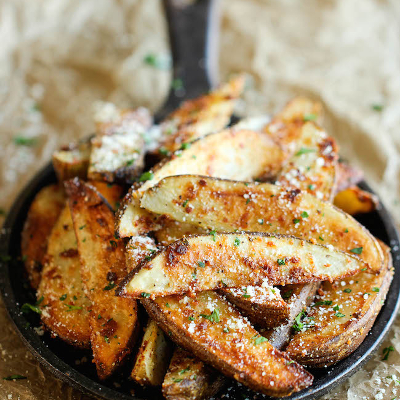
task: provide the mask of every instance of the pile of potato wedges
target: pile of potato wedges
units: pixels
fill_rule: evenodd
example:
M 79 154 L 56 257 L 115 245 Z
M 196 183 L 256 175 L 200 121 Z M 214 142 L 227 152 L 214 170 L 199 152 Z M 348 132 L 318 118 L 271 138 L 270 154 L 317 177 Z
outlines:
M 375 237 L 352 216 L 376 210 L 378 199 L 356 186 L 362 179 L 362 172 L 339 160 L 338 144 L 323 130 L 323 112 L 320 104 L 304 97 L 293 98 L 277 115 L 246 118 L 230 126 L 231 117 L 244 86 L 244 77 L 238 76 L 209 94 L 186 102 L 156 127 L 147 109 L 120 109 L 107 102 L 95 112 L 96 133 L 89 140 L 68 145 L 53 154 L 53 163 L 59 182 L 43 188 L 32 202 L 22 234 L 22 253 L 31 286 L 36 290 L 41 321 L 47 331 L 74 346 L 91 349 L 99 380 L 111 379 L 123 365 L 131 365 L 130 379 L 143 386 L 158 386 L 166 399 L 205 399 L 214 395 L 232 378 L 254 390 L 273 397 L 284 397 L 313 385 L 313 375 L 306 369 L 332 365 L 351 354 L 364 339 L 379 313 L 392 280 L 393 270 L 389 247 Z M 150 143 L 149 129 L 157 132 Z M 157 160 L 152 166 L 146 159 Z

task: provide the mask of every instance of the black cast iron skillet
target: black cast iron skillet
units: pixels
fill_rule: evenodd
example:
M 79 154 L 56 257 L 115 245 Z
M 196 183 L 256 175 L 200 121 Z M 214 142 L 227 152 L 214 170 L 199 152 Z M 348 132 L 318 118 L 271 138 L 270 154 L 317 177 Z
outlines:
M 81 391 L 109 400 L 124 400 L 143 399 L 154 400 L 162 398 L 160 390 L 140 388 L 127 379 L 129 366 L 116 378 L 108 382 L 100 382 L 97 378 L 94 365 L 90 362 L 91 356 L 90 352 L 74 348 L 57 339 L 51 339 L 47 333 L 40 338 L 32 328 L 40 325 L 39 316 L 22 314 L 19 309 L 24 302 L 35 302 L 35 296 L 26 280 L 20 256 L 21 231 L 30 205 L 36 193 L 43 187 L 57 180 L 50 162 L 46 167 L 39 171 L 17 198 L 6 219 L 0 239 L 0 287 L 4 303 L 19 335 L 36 358 L 59 378 Z M 194 97 L 204 92 L 216 81 L 215 65 L 216 49 L 212 50 L 210 34 L 215 28 L 216 16 L 215 1 L 203 0 L 182 10 L 174 6 L 170 1 L 165 2 L 174 57 L 174 77 L 182 79 L 186 91 L 185 98 Z M 309 371 L 316 377 L 311 387 L 293 395 L 289 399 L 314 399 L 324 394 L 354 373 L 363 365 L 380 345 L 393 322 L 399 307 L 400 279 L 400 262 L 399 239 L 392 218 L 381 203 L 377 211 L 361 216 L 357 219 L 377 237 L 391 246 L 395 270 L 394 279 L 388 293 L 386 301 L 371 330 L 364 341 L 355 352 L 345 359 L 329 368 Z M 229 393 L 231 399 L 253 398 L 255 394 L 242 386 L 233 382 L 216 397 L 220 398 L 223 393 Z M 183 100 L 172 90 L 165 106 L 158 115 L 159 120 Z M 76 365 L 76 361 L 86 357 L 89 361 Z M 363 189 L 370 190 L 367 184 L 362 183 Z M 213 13 L 211 20 L 208 16 L 212 9 Z

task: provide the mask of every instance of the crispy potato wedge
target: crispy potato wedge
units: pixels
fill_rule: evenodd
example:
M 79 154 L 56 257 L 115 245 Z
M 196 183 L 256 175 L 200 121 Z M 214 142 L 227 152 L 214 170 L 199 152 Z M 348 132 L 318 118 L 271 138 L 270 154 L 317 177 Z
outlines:
M 314 298 L 317 291 L 320 286 L 320 282 L 314 282 L 306 284 L 288 285 L 281 287 L 281 296 L 286 300 L 287 304 L 288 314 L 287 321 L 280 325 L 264 332 L 263 334 L 275 348 L 282 349 L 287 345 L 290 339 L 295 318 L 299 313 L 306 309 L 308 305 L 310 305 Z
M 297 142 L 301 136 L 301 128 L 307 121 L 311 120 L 319 122 L 321 121 L 322 107 L 320 103 L 314 102 L 307 98 L 303 97 L 296 97 L 286 104 L 282 110 L 274 116 L 270 123 L 265 126 L 264 131 L 270 137 L 277 143 L 280 145 L 283 151 L 282 161 L 293 155 Z
M 144 140 L 143 136 L 152 123 L 152 119 L 148 110 L 142 107 L 135 110 L 117 110 L 113 118 L 104 122 L 97 122 L 97 133 L 95 137 L 91 139 L 91 145 L 90 162 L 88 172 L 89 179 L 111 182 L 117 181 L 133 183 L 134 178 L 142 171 L 144 164 Z M 107 109 L 110 103 L 105 103 L 104 108 Z
M 36 195 L 30 206 L 27 217 L 21 235 L 21 253 L 30 284 L 34 289 L 38 288 L 40 282 L 42 267 L 44 263 L 44 257 L 46 253 L 49 235 L 58 218 L 65 203 L 65 196 L 64 189 L 57 185 L 50 185 L 41 189 Z
M 208 290 L 213 290 L 223 287 L 232 288 L 245 286 L 278 285 L 326 280 L 330 281 L 353 275 L 368 265 L 359 258 L 327 247 L 289 236 L 275 236 L 258 233 L 212 233 L 208 235 L 200 235 L 184 238 L 171 244 L 140 264 L 137 270 L 133 270 L 121 284 L 117 292 L 121 296 L 127 296 L 135 298 L 163 296 Z
M 180 347 L 176 347 L 162 385 L 162 390 L 164 397 L 168 400 L 202 400 L 208 399 L 213 396 L 223 387 L 227 380 L 225 377 L 209 366 Z
M 303 121 L 308 121 L 310 120 L 315 121 L 319 124 L 321 124 L 323 120 L 323 108 L 321 103 L 310 99 L 306 97 L 302 96 L 297 96 L 292 99 L 286 104 L 282 110 L 275 115 L 272 122 L 277 123 L 281 121 L 289 122 L 298 120 Z
M 260 287 L 262 286 L 245 286 L 240 288 L 228 289 L 221 289 L 221 293 L 223 293 L 229 302 L 235 305 L 243 314 L 247 316 L 252 323 L 262 328 L 272 328 L 284 323 L 285 323 L 289 315 L 289 308 L 287 304 L 282 298 L 278 289 L 271 286 Z
M 311 122 L 306 122 L 301 129 L 301 136 L 296 144 L 297 146 L 294 154 L 283 167 L 275 184 L 288 188 L 304 190 L 322 200 L 332 201 L 335 190 L 338 160 L 338 149 L 333 138 L 329 137 L 324 131 Z
M 89 141 L 82 141 L 84 142 L 74 143 L 63 147 L 59 150 L 54 152 L 52 158 L 52 163 L 58 179 L 61 182 L 77 177 L 86 180 L 90 157 L 91 145 Z
M 358 254 L 375 271 L 379 271 L 383 261 L 382 250 L 374 237 L 354 219 L 328 203 L 324 202 L 309 194 L 298 190 L 289 190 L 267 183 L 263 184 L 239 182 L 199 176 L 185 175 L 165 178 L 156 186 L 145 192 L 140 204 L 151 212 L 165 215 L 176 220 L 219 231 L 231 231 L 235 229 L 291 235 L 329 245 L 346 252 Z
M 377 197 L 370 193 L 363 190 L 356 186 L 345 189 L 335 195 L 334 202 L 335 206 L 341 209 L 345 212 L 351 215 L 354 215 L 362 213 L 368 213 L 373 211 L 379 206 L 379 201 Z
M 43 297 L 41 304 L 46 306 L 42 308 L 41 319 L 53 336 L 57 336 L 66 341 L 78 347 L 90 347 L 90 330 L 88 320 L 91 303 L 84 293 L 80 269 L 79 255 L 70 211 L 67 204 L 62 211 L 49 237 L 46 260 L 37 294 L 38 299 Z
M 244 87 L 245 79 L 244 75 L 238 75 L 225 84 L 208 94 L 192 100 L 186 101 L 165 120 L 161 126 L 163 134 L 161 144 L 162 154 L 169 152 L 173 152 L 179 149 L 183 143 L 190 142 L 204 135 L 220 131 L 229 123 L 236 101 L 242 92 Z
M 172 351 L 172 345 L 167 340 L 163 332 L 154 321 L 150 319 L 146 328 L 135 362 L 133 369 L 131 373 L 131 378 L 138 383 L 142 385 L 158 386 L 162 384 L 167 371 Z
M 209 135 L 192 143 L 189 147 L 176 153 L 172 156 L 165 159 L 147 174 L 148 180 L 137 190 L 133 187 L 126 196 L 118 212 L 117 218 L 116 231 L 120 237 L 126 237 L 144 234 L 161 226 L 157 224 L 157 218 L 146 210 L 140 208 L 140 196 L 143 191 L 153 186 L 166 176 L 185 174 L 189 173 L 247 180 L 257 177 L 272 169 L 276 169 L 281 163 L 282 150 L 264 134 L 251 131 L 235 131 L 230 129 L 218 133 Z
M 77 179 L 65 183 L 81 260 L 81 274 L 86 293 L 92 303 L 92 311 L 90 315 L 89 322 L 91 329 L 91 343 L 99 379 L 104 379 L 112 375 L 118 366 L 122 364 L 130 352 L 137 333 L 137 305 L 135 301 L 116 297 L 113 289 L 127 273 L 124 242 L 114 238 L 114 214 L 96 190 L 91 186 Z
M 142 302 L 149 314 L 172 339 L 201 359 L 226 375 L 232 377 L 253 389 L 269 395 L 278 397 L 288 395 L 310 385 L 314 378 L 298 364 L 289 359 L 285 354 L 275 349 L 264 339 L 257 332 L 243 316 L 237 311 L 221 296 L 213 291 L 200 292 L 194 299 L 186 296 L 169 296 L 152 300 L 143 298 Z
M 306 330 L 296 333 L 286 349 L 287 354 L 302 364 L 315 367 L 324 367 L 335 363 L 351 354 L 362 342 L 372 326 L 382 306 L 393 277 L 393 271 L 390 250 L 387 246 L 383 245 L 385 257 L 385 266 L 378 275 L 362 272 L 350 279 L 330 283 L 324 282 L 321 287 L 323 294 L 316 297 L 315 302 L 310 308 L 308 319 L 312 318 L 313 325 Z
M 350 187 L 358 185 L 364 178 L 363 172 L 359 169 L 341 160 L 338 165 L 337 184 L 336 189 L 336 193 L 337 193 Z

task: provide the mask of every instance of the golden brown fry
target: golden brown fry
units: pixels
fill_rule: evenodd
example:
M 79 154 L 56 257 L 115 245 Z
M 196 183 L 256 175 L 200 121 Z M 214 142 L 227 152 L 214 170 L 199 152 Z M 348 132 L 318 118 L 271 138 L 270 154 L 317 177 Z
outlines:
M 179 149 L 183 143 L 190 142 L 204 135 L 220 131 L 229 123 L 236 101 L 242 92 L 244 87 L 245 79 L 243 75 L 239 75 L 215 90 L 207 94 L 195 99 L 186 101 L 165 120 L 161 126 L 163 132 L 164 138 L 161 143 L 162 154 L 167 151 L 171 153 Z
M 90 156 L 91 146 L 89 141 L 85 141 L 78 143 L 73 143 L 67 146 L 63 147 L 59 150 L 53 153 L 52 161 L 59 183 L 76 177 L 83 179 L 86 179 Z
M 185 236 L 197 234 L 203 234 L 208 232 L 200 227 L 186 223 L 170 220 L 166 220 L 163 224 L 162 228 L 154 233 L 155 236 L 158 242 L 163 245 L 167 245 Z
M 307 318 L 312 322 L 312 326 L 299 332 L 294 336 L 286 350 L 289 355 L 304 365 L 316 367 L 324 367 L 335 363 L 351 354 L 362 342 L 372 326 L 382 306 L 393 277 L 393 271 L 390 250 L 386 245 L 382 244 L 385 256 L 385 266 L 378 275 L 362 272 L 352 278 L 331 283 L 325 282 L 321 286 L 322 291 L 320 295 L 316 297 L 314 305 L 310 309 Z
M 125 246 L 124 241 L 114 238 L 114 214 L 92 186 L 84 183 L 78 179 L 66 182 L 66 187 L 76 235 L 81 263 L 81 273 L 86 293 L 92 303 L 92 310 L 89 321 L 91 329 L 91 343 L 98 375 L 100 379 L 108 378 L 124 361 L 130 352 L 137 333 L 137 306 L 135 301 L 116 297 L 113 288 L 118 285 L 127 272 L 125 257 Z
M 172 346 L 170 342 L 168 342 L 163 332 L 154 321 L 150 319 L 146 328 L 135 362 L 133 369 L 131 373 L 131 378 L 138 383 L 142 385 L 157 386 L 161 385 L 167 370 L 172 350 Z
M 375 210 L 379 204 L 378 198 L 374 195 L 361 189 L 357 186 L 353 186 L 341 191 L 342 192 L 337 193 L 334 199 L 334 205 L 350 215 L 354 215 L 363 213 L 367 213 L 371 212 Z
M 119 295 L 137 298 L 162 296 L 217 289 L 223 287 L 232 288 L 246 286 L 258 286 L 263 284 L 280 285 L 326 280 L 330 281 L 353 275 L 368 266 L 360 258 L 326 247 L 288 236 L 275 236 L 258 233 L 213 233 L 206 235 L 200 235 L 184 238 L 173 243 L 143 262 L 124 279 L 118 290 Z
M 44 298 L 41 302 L 42 308 L 41 318 L 46 327 L 50 330 L 53 336 L 57 336 L 66 341 L 78 347 L 90 347 L 89 311 L 91 307 L 91 303 L 84 293 L 80 269 L 79 255 L 70 211 L 67 204 L 62 211 L 49 237 L 46 259 L 42 274 L 42 278 L 38 289 L 37 298 Z
M 143 299 L 142 302 L 150 315 L 164 331 L 169 332 L 170 337 L 180 345 L 186 348 L 203 361 L 211 365 L 226 375 L 234 378 L 253 389 L 268 395 L 279 397 L 288 395 L 309 386 L 314 378 L 298 364 L 276 349 L 255 330 L 246 319 L 241 316 L 223 297 L 214 292 L 205 291 L 200 293 L 194 298 L 174 296 L 160 297 L 155 300 Z
M 64 189 L 57 185 L 50 185 L 45 187 L 38 192 L 30 206 L 27 217 L 21 235 L 21 251 L 30 284 L 35 290 L 39 286 L 41 275 L 42 267 L 44 263 L 44 257 L 47 249 L 48 239 L 52 229 L 56 222 L 65 203 L 65 196 Z
M 162 386 L 162 390 L 164 397 L 168 400 L 202 400 L 208 399 L 217 393 L 223 387 L 227 380 L 225 377 L 209 366 L 183 349 L 178 346 L 175 350 Z
M 351 254 L 357 254 L 375 270 L 379 272 L 383 258 L 380 246 L 372 235 L 354 219 L 326 202 L 324 202 L 309 194 L 298 190 L 289 190 L 267 183 L 246 183 L 199 176 L 182 175 L 163 179 L 154 187 L 144 193 L 141 203 L 143 207 L 155 213 L 164 214 L 173 219 L 220 231 L 232 231 L 237 229 L 246 231 L 276 233 L 295 236 L 331 246 Z

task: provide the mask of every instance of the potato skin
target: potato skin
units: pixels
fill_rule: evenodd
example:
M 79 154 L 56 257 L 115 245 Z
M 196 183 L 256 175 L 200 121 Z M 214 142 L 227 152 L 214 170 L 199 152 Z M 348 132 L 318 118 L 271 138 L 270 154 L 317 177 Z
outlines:
M 63 189 L 60 185 L 53 184 L 43 188 L 38 192 L 30 206 L 27 217 L 21 235 L 21 253 L 24 260 L 25 268 L 32 288 L 37 289 L 39 285 L 41 277 L 41 273 L 47 248 L 48 241 L 51 231 L 57 220 L 65 203 L 65 194 Z
M 176 347 L 174 353 L 162 386 L 162 393 L 167 400 L 200 400 L 207 399 L 214 395 L 224 386 L 227 381 L 225 377 L 209 366 L 180 347 Z
M 317 307 L 310 314 L 315 317 L 316 327 L 296 334 L 285 350 L 288 355 L 303 365 L 314 367 L 325 367 L 336 363 L 349 355 L 362 343 L 372 326 L 382 306 L 393 277 L 392 261 L 389 248 L 380 241 L 385 257 L 385 266 L 378 276 L 364 272 L 354 277 L 354 281 L 361 283 L 355 291 L 361 293 L 370 293 L 367 298 L 352 297 L 352 291 L 348 294 L 342 291 L 341 286 L 324 283 L 321 288 L 324 294 L 317 300 L 331 300 L 333 305 L 338 304 L 344 304 L 347 308 L 345 317 L 349 315 L 354 317 L 342 324 L 338 324 L 338 318 L 331 315 L 325 311 L 320 313 Z M 377 287 L 380 291 L 375 293 Z

